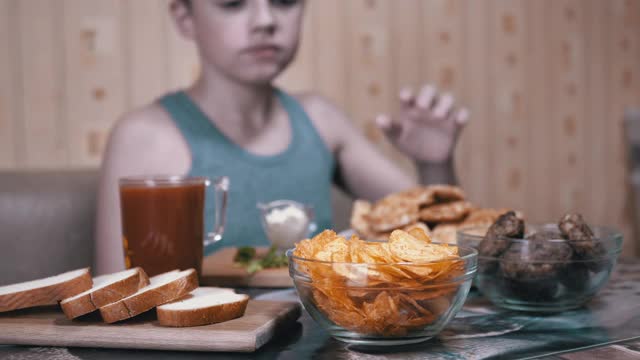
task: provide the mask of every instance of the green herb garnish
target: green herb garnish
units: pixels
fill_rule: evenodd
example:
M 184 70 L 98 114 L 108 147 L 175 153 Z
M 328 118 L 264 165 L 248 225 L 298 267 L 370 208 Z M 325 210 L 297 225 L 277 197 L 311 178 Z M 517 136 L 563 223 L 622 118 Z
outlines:
M 271 247 L 269 251 L 264 258 L 258 259 L 255 258 L 256 254 L 255 248 L 251 247 L 240 247 L 234 258 L 234 262 L 245 268 L 249 274 L 252 274 L 263 269 L 283 267 L 288 265 L 288 260 L 285 254 L 279 253 L 275 247 Z
M 251 247 L 242 247 L 238 248 L 237 252 L 234 258 L 234 262 L 239 263 L 246 263 L 253 259 L 255 256 L 256 252 L 255 248 Z

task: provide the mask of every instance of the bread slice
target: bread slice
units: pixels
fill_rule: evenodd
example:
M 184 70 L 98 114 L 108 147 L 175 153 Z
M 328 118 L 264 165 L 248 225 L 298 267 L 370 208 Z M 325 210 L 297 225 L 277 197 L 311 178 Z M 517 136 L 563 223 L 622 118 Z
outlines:
M 78 294 L 91 288 L 92 286 L 92 278 L 88 268 L 84 268 L 63 273 L 58 275 L 36 280 L 4 286 L 0 287 L 0 312 L 12 311 L 13 310 L 38 306 L 51 305 L 55 305 L 61 300 Z
M 243 316 L 249 300 L 249 296 L 242 294 L 237 294 L 231 289 L 211 287 L 199 287 L 183 298 L 157 307 L 157 315 L 160 325 L 175 327 L 184 327 L 204 325 L 223 322 Z
M 130 318 L 147 311 L 155 307 L 177 299 L 186 295 L 193 290 L 198 287 L 198 279 L 196 271 L 193 269 L 182 271 L 173 271 L 154 276 L 150 280 L 150 285 L 140 289 L 135 293 L 125 298 L 107 305 L 99 309 L 104 321 L 108 323 L 112 323 Z
M 60 302 L 61 307 L 67 318 L 72 319 L 87 314 L 96 310 L 101 307 L 122 299 L 136 292 L 141 288 L 149 285 L 149 280 L 147 275 L 140 267 L 135 268 L 111 274 L 99 276 L 93 279 L 93 288 L 72 297 L 65 299 Z

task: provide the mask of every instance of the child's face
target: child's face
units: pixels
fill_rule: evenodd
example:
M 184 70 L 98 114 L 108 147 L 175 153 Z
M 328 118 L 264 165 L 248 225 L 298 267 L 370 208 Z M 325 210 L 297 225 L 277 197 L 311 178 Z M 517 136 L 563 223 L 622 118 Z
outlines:
M 182 34 L 195 40 L 204 66 L 222 73 L 237 81 L 255 84 L 269 83 L 290 63 L 296 53 L 303 14 L 304 0 L 192 0 L 191 11 L 181 5 L 173 3 L 173 13 Z

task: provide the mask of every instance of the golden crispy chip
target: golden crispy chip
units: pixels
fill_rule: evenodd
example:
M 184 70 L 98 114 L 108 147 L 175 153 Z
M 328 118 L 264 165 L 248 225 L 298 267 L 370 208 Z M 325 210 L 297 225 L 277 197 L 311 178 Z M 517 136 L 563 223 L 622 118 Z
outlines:
M 358 333 L 382 336 L 402 336 L 436 321 L 441 314 L 448 309 L 446 305 L 456 293 L 460 285 L 454 280 L 464 272 L 464 262 L 459 259 L 457 246 L 433 244 L 425 228 L 419 225 L 404 231 L 394 229 L 388 242 L 378 242 L 364 241 L 354 235 L 348 240 L 332 231 L 325 231 L 311 239 L 303 240 L 296 245 L 293 255 L 306 260 L 294 259 L 299 270 L 308 276 L 307 289 L 300 289 L 322 314 L 339 326 Z M 437 279 L 437 286 L 429 283 Z
M 322 250 L 327 244 L 335 239 L 338 235 L 334 231 L 330 230 L 326 230 L 321 233 L 317 235 L 312 239 L 306 239 L 301 241 L 296 244 L 293 254 L 294 256 L 306 259 L 314 259 L 316 253 Z
M 425 208 L 420 211 L 420 219 L 426 222 L 431 222 L 435 223 L 444 222 L 451 222 L 460 221 L 466 217 L 473 208 L 473 206 L 470 202 L 464 201 L 456 201 L 447 203 L 440 204 Z
M 410 262 L 421 263 L 446 259 L 451 256 L 457 255 L 457 248 L 426 243 L 417 239 L 409 234 L 401 230 L 397 230 L 391 233 L 389 244 L 389 248 L 392 254 L 406 262 Z
M 426 232 L 423 227 L 415 226 L 416 227 L 411 227 L 408 231 L 409 234 L 415 238 L 426 243 L 431 243 L 432 239 L 430 237 L 427 230 Z

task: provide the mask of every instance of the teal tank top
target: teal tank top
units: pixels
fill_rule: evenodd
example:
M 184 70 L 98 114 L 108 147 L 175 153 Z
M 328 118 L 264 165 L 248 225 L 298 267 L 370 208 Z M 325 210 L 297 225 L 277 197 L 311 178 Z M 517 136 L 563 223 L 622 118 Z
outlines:
M 225 230 L 222 240 L 205 248 L 206 256 L 222 247 L 235 246 L 268 246 L 270 243 L 261 225 L 260 214 L 256 204 L 285 199 L 312 205 L 315 211 L 318 232 L 332 227 L 331 190 L 334 168 L 333 156 L 317 132 L 310 119 L 300 104 L 292 97 L 277 89 L 278 98 L 288 115 L 292 135 L 288 148 L 279 154 L 272 156 L 263 156 L 250 153 L 224 135 L 190 97 L 183 91 L 168 94 L 160 99 L 160 103 L 170 115 L 185 139 L 190 149 L 192 160 L 189 176 L 205 176 L 211 178 L 229 176 L 230 184 Z M 206 194 L 205 233 L 212 231 L 215 205 L 213 189 L 209 188 Z

